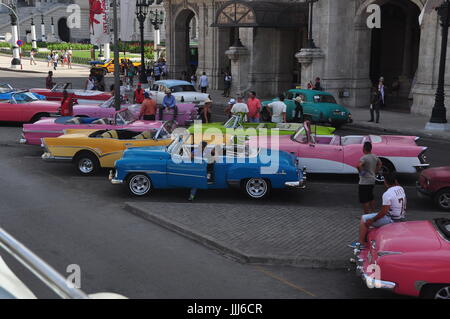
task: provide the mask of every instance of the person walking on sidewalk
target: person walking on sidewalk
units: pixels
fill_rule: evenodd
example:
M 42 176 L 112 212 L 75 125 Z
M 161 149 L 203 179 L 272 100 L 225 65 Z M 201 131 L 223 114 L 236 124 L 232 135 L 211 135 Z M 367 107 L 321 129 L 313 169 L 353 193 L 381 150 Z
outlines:
M 249 97 L 247 101 L 248 110 L 248 121 L 251 123 L 259 123 L 260 121 L 260 113 L 262 108 L 261 103 L 261 101 L 255 96 L 257 96 L 255 91 L 250 91 L 249 93 Z
M 207 74 L 206 76 L 206 72 L 203 72 L 201 77 L 200 78 L 200 85 L 201 93 L 207 93 L 207 91 L 209 84 L 209 80 Z
M 53 66 L 54 70 L 56 70 L 58 65 L 59 57 L 58 53 L 56 51 L 53 55 Z
M 34 49 L 31 49 L 30 54 L 30 65 L 37 65 L 36 61 L 35 60 L 35 55 L 36 53 Z
M 224 91 L 222 95 L 223 96 L 228 98 L 229 96 L 230 98 L 230 94 L 232 82 L 232 75 L 227 72 L 225 72 L 224 79 Z
M 48 76 L 46 78 L 46 89 L 52 89 L 56 84 L 53 79 L 53 73 L 52 71 L 48 71 Z
M 384 77 L 380 77 L 378 87 L 378 91 L 380 92 L 381 96 L 381 107 L 385 107 L 386 106 L 385 101 L 385 92 Z
M 380 91 L 375 87 L 372 90 L 371 102 L 370 109 L 370 114 L 371 118 L 368 122 L 374 122 L 374 113 L 376 113 L 376 123 L 379 123 L 380 117 L 380 110 L 382 103 L 382 99 Z
M 365 142 L 363 146 L 363 152 L 364 154 L 361 158 L 357 167 L 359 174 L 359 200 L 363 207 L 364 213 L 368 214 L 375 211 L 375 202 L 373 192 L 376 181 L 375 175 L 381 169 L 382 163 L 380 159 L 376 155 L 372 154 L 372 142 Z

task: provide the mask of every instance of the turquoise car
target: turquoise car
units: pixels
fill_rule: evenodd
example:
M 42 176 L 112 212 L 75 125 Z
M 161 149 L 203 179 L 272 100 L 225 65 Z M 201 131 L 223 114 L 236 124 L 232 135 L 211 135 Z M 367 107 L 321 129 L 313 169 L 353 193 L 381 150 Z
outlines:
M 352 116 L 348 109 L 338 104 L 332 94 L 327 92 L 321 91 L 297 89 L 291 89 L 285 93 L 286 100 L 284 101 L 287 106 L 287 121 L 290 122 L 295 121 L 295 113 L 296 105 L 294 99 L 300 96 L 303 100 L 303 108 L 305 119 L 320 124 L 330 124 L 336 127 L 342 126 L 344 124 L 353 122 Z M 262 114 L 264 120 L 270 120 L 268 114 L 263 108 L 272 102 L 278 100 L 278 98 L 271 101 L 266 101 L 262 102 L 263 109 Z

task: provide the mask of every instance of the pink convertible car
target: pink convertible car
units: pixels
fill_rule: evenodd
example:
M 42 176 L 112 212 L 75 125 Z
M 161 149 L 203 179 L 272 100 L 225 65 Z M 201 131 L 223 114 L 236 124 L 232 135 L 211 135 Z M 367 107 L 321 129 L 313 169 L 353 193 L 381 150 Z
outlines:
M 367 141 L 372 142 L 373 146 L 373 153 L 380 157 L 383 165 L 380 171 L 377 175 L 377 181 L 383 181 L 383 174 L 395 171 L 399 173 L 415 173 L 419 170 L 429 166 L 426 162 L 426 158 L 424 154 L 427 148 L 416 145 L 418 137 L 412 136 L 389 136 L 385 135 L 381 136 L 376 135 L 360 136 L 343 136 L 333 135 L 325 136 L 312 134 L 309 123 L 307 121 L 303 127 L 294 134 L 290 136 L 269 136 L 251 137 L 249 142 L 250 146 L 257 146 L 261 148 L 266 148 L 277 149 L 297 155 L 300 165 L 307 168 L 308 173 L 358 174 L 357 166 L 361 157 L 363 156 L 363 144 Z
M 158 129 L 164 125 L 172 125 L 173 129 L 176 124 L 167 122 L 166 123 L 159 121 L 147 121 L 137 120 L 134 114 L 129 109 L 123 109 L 122 111 L 116 112 L 112 119 L 105 118 L 73 117 L 45 118 L 31 124 L 24 124 L 23 131 L 20 141 L 21 144 L 41 145 L 41 138 L 50 137 L 57 137 L 63 134 L 65 129 L 93 129 L 97 130 L 108 129 L 125 129 L 139 132 L 154 129 Z
M 92 104 L 77 104 L 73 106 L 74 116 L 97 118 L 113 118 L 116 111 L 114 107 L 114 98 L 111 98 L 98 105 Z M 198 111 L 195 104 L 183 103 L 185 104 L 178 104 L 178 112 L 177 121 L 180 126 L 190 126 L 197 118 Z M 140 111 L 141 105 L 139 104 L 124 104 L 121 108 L 128 108 L 133 114 L 138 115 Z M 172 111 L 168 111 L 164 110 L 163 119 L 159 119 L 159 112 L 157 112 L 156 119 L 159 120 L 168 121 L 173 119 Z
M 437 299 L 450 299 L 450 219 L 441 218 L 430 221 L 420 221 L 404 222 L 389 224 L 369 232 L 368 239 L 370 244 L 368 248 L 361 250 L 357 248 L 353 251 L 355 258 L 351 260 L 357 264 L 357 274 L 360 275 L 369 288 L 374 288 L 390 290 L 397 294 Z

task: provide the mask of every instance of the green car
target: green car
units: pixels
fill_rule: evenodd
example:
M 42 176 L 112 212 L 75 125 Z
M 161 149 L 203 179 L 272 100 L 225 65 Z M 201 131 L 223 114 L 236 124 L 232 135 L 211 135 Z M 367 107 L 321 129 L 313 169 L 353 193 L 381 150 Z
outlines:
M 304 126 L 302 123 L 282 123 L 278 124 L 274 123 L 247 123 L 243 120 L 245 115 L 241 114 L 239 115 L 235 115 L 225 122 L 219 122 L 201 125 L 201 131 L 203 133 L 209 129 L 216 129 L 225 134 L 229 134 L 237 136 L 259 136 L 272 135 L 273 131 L 276 130 L 278 135 L 292 135 Z M 331 135 L 336 130 L 333 127 L 317 126 L 312 125 L 312 130 L 318 135 Z M 189 133 L 194 134 L 198 128 L 200 131 L 200 126 L 194 124 L 188 128 Z
M 291 89 L 284 94 L 286 98 L 284 102 L 287 106 L 287 110 L 286 114 L 288 123 L 289 122 L 297 121 L 295 114 L 296 105 L 294 99 L 300 96 L 303 101 L 304 120 L 309 120 L 314 123 L 326 124 L 330 124 L 336 127 L 340 127 L 341 125 L 353 122 L 351 113 L 344 107 L 338 104 L 332 94 L 322 91 L 295 89 Z M 278 98 L 271 100 L 262 102 L 263 109 L 262 112 L 262 118 L 265 120 L 270 120 L 265 107 L 266 106 L 274 101 L 278 101 Z

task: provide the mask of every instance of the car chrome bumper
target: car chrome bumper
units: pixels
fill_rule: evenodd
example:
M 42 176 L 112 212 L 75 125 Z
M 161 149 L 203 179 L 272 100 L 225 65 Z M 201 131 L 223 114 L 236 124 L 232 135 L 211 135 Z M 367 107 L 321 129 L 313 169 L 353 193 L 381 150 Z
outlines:
M 423 198 L 426 197 L 431 197 L 433 194 L 433 192 L 425 189 L 421 186 L 419 182 L 416 182 L 416 190 L 418 195 Z
M 68 161 L 68 162 L 72 160 L 72 158 L 68 157 L 55 157 L 50 154 L 51 153 L 45 152 L 41 157 L 44 161 L 53 162 L 55 162 Z
M 393 282 L 380 280 L 381 279 L 376 279 L 370 276 L 364 272 L 364 259 L 360 258 L 359 256 L 362 251 L 358 248 L 353 250 L 354 258 L 350 260 L 356 264 L 356 275 L 361 278 L 368 288 L 373 289 L 372 288 L 385 290 L 392 291 L 396 288 L 397 284 Z
M 295 182 L 286 182 L 285 185 L 286 188 L 299 189 L 305 189 L 306 187 L 306 182 L 304 181 L 297 181 Z
M 414 165 L 414 169 L 415 168 L 417 172 L 419 172 L 429 167 L 431 165 L 429 164 L 420 164 L 418 165 Z

